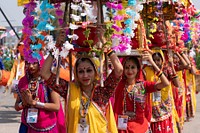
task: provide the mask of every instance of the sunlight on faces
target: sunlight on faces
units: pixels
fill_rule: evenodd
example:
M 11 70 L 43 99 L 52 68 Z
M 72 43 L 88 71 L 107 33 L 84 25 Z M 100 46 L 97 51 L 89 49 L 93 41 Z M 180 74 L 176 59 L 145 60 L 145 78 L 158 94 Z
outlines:
M 137 75 L 138 71 L 138 69 L 136 63 L 132 60 L 128 60 L 125 62 L 124 69 L 124 73 L 127 79 L 135 79 Z
M 81 86 L 89 86 L 94 82 L 95 78 L 95 71 L 94 67 L 89 60 L 85 60 L 85 61 L 80 62 L 80 64 L 78 64 L 77 69 L 77 78 Z

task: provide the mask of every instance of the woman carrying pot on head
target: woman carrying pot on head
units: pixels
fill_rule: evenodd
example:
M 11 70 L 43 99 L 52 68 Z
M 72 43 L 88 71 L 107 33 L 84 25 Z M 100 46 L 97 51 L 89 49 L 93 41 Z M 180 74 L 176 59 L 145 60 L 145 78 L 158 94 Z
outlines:
M 171 56 L 166 57 L 166 59 L 162 50 L 163 49 L 157 48 L 155 48 L 151 51 L 155 52 L 152 55 L 154 61 L 161 71 L 167 78 L 170 82 L 171 83 L 167 86 L 166 86 L 160 91 L 155 92 L 151 94 L 152 111 L 151 126 L 152 132 L 157 133 L 168 133 L 177 132 L 177 128 L 176 123 L 178 121 L 177 117 L 177 113 L 175 107 L 173 97 L 171 84 L 172 84 L 177 87 L 179 87 L 179 84 L 175 69 L 174 68 L 173 61 Z M 157 82 L 160 80 L 159 77 L 160 73 L 157 72 L 154 68 L 150 66 L 146 66 L 144 69 L 145 73 L 145 77 L 147 81 L 152 81 Z M 168 60 L 168 62 L 164 60 Z
M 148 132 L 149 128 L 149 117 L 147 111 L 151 112 L 150 111 L 149 102 L 148 103 L 149 97 L 148 95 L 153 92 L 159 91 L 163 88 L 170 84 L 169 83 L 169 82 L 161 70 L 155 63 L 152 58 L 151 54 L 147 51 L 145 51 L 142 57 L 142 59 L 149 62 L 158 74 L 160 81 L 158 82 L 144 81 L 143 79 L 141 67 L 138 58 L 133 56 L 124 58 L 122 62 L 124 70 L 122 79 L 118 85 L 115 92 L 115 97 L 114 112 L 118 128 L 118 132 L 121 133 L 144 133 Z
M 42 71 L 42 75 L 46 81 L 49 87 L 54 89 L 57 92 L 64 98 L 67 100 L 66 112 L 66 116 L 67 128 L 68 133 L 82 132 L 85 133 L 104 133 L 108 132 L 115 133 L 117 132 L 114 116 L 111 105 L 109 102 L 109 99 L 112 95 L 119 81 L 123 71 L 123 68 L 117 56 L 114 51 L 110 51 L 106 54 L 110 57 L 114 69 L 113 71 L 104 82 L 104 87 L 99 86 L 97 82 L 99 76 L 97 67 L 95 63 L 94 58 L 88 57 L 81 57 L 77 59 L 74 68 L 74 72 L 75 82 L 68 82 L 62 79 L 59 79 L 59 85 L 56 85 L 56 75 L 51 73 L 50 69 L 53 61 L 53 58 L 50 54 L 47 58 L 44 64 Z M 65 32 L 61 31 L 57 41 L 58 46 L 61 42 L 64 43 L 65 41 Z

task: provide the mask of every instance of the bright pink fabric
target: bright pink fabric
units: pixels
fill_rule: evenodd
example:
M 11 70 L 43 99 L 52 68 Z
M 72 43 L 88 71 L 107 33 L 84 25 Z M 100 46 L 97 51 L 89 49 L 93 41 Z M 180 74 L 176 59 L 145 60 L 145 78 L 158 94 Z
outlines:
M 31 125 L 34 126 L 36 128 L 42 129 L 43 128 L 49 127 L 56 123 L 57 125 L 52 130 L 45 132 L 41 132 L 44 133 L 65 133 L 63 132 L 58 132 L 58 130 L 61 126 L 63 130 L 64 128 L 66 132 L 65 125 L 62 124 L 65 123 L 63 110 L 62 111 L 62 106 L 59 111 L 56 113 L 57 112 L 48 111 L 41 109 L 39 109 L 38 114 L 38 119 L 37 123 Z M 18 85 L 19 91 L 20 91 L 24 90 L 28 88 L 28 80 L 26 76 L 25 76 L 21 78 Z M 45 102 L 45 95 L 43 87 L 43 84 L 40 84 L 39 87 L 38 92 L 38 96 L 40 100 L 40 102 Z M 26 124 L 27 126 L 26 120 L 27 112 L 27 108 L 24 108 L 22 112 L 21 119 L 22 123 Z M 37 133 L 39 132 L 32 129 L 29 126 L 28 133 Z M 59 123 L 57 123 L 57 116 L 59 116 Z M 50 101 L 50 98 L 49 99 Z

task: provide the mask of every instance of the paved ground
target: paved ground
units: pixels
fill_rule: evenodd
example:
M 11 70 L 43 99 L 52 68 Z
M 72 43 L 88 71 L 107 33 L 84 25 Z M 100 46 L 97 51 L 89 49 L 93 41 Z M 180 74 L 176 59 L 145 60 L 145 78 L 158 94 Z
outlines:
M 0 133 L 18 133 L 19 123 L 20 125 L 20 112 L 16 112 L 13 107 L 14 106 L 15 100 L 13 97 L 13 95 L 8 93 L 7 95 L 3 94 L 3 89 L 0 89 Z M 197 111 L 195 116 L 190 122 L 186 122 L 184 126 L 183 133 L 200 133 L 200 98 L 200 94 L 198 94 L 197 97 Z
M 0 89 L 0 133 L 18 133 L 18 130 L 20 122 L 20 118 L 21 112 L 17 112 L 13 107 L 15 102 L 15 99 L 14 99 L 12 94 L 9 93 L 5 95 L 4 93 L 3 95 L 3 90 L 5 89 Z

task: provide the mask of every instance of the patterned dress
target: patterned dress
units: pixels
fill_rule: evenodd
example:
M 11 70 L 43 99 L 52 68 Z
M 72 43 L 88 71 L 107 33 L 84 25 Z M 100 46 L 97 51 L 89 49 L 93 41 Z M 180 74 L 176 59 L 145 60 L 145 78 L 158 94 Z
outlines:
M 64 119 L 61 119 L 64 117 L 64 113 L 61 106 L 61 108 L 58 112 L 43 110 L 45 109 L 38 109 L 38 114 L 37 123 L 27 123 L 28 108 L 29 109 L 31 109 L 27 107 L 23 109 L 21 117 L 21 120 L 23 124 L 28 126 L 28 132 L 26 133 L 65 133 L 66 131 L 65 123 Z M 37 81 L 38 86 L 37 89 L 34 94 L 35 94 L 34 97 L 39 99 L 40 102 L 46 103 L 50 102 L 50 92 L 51 90 L 45 86 L 44 81 L 40 79 L 40 80 Z M 30 87 L 29 84 L 28 76 L 26 75 L 20 79 L 18 87 L 19 91 L 19 92 L 24 90 L 25 89 Z M 22 94 L 18 93 L 19 97 L 21 97 L 21 95 Z M 59 114 L 59 118 L 57 117 Z M 58 129 L 62 129 L 62 131 L 60 130 Z
M 147 100 L 148 94 L 156 91 L 155 87 L 154 89 L 155 83 L 156 82 L 143 81 L 139 81 L 134 85 L 132 90 L 129 92 L 126 91 L 125 86 L 126 81 L 122 80 L 119 84 L 116 90 L 115 94 L 115 98 L 114 111 L 116 121 L 118 124 L 118 117 L 119 115 L 123 115 L 123 113 L 126 107 L 126 111 L 131 112 L 135 114 L 134 116 L 129 116 L 128 121 L 127 130 L 118 130 L 119 133 L 144 133 L 148 131 L 149 124 L 147 111 L 148 112 L 151 113 L 151 108 L 147 108 L 150 106 L 148 106 L 149 104 Z M 126 105 L 124 104 L 126 101 Z
M 120 79 L 116 78 L 114 72 L 112 72 L 104 82 L 104 87 L 100 87 L 98 84 L 94 89 L 94 90 L 89 107 L 88 106 L 88 111 L 86 115 L 86 119 L 87 123 L 89 126 L 89 133 L 104 133 L 109 132 L 116 133 L 117 131 L 116 125 L 114 119 L 114 115 L 112 111 L 112 107 L 110 103 L 109 105 L 109 100 L 111 96 L 112 96 L 117 85 Z M 80 115 L 81 101 L 81 97 L 84 97 L 84 99 L 87 99 L 87 97 L 83 95 L 81 96 L 82 91 L 81 90 L 79 86 L 73 82 L 68 82 L 64 80 L 60 79 L 59 81 L 59 85 L 56 85 L 56 75 L 52 74 L 52 75 L 46 82 L 49 87 L 52 88 L 68 101 L 67 104 L 66 108 L 67 120 L 66 118 L 68 128 L 67 129 L 69 133 L 72 133 L 77 132 L 78 128 L 79 121 L 81 116 Z
M 153 132 L 156 133 L 172 133 L 173 131 L 172 118 L 173 100 L 172 90 L 171 85 L 170 85 L 166 87 L 161 89 L 162 90 L 151 94 L 152 106 L 152 112 L 151 127 Z M 146 76 L 146 80 L 149 81 L 153 81 L 155 82 L 159 80 L 157 76 L 155 74 L 153 68 L 149 67 L 147 67 L 145 68 Z M 172 72 L 173 71 L 169 68 L 171 67 L 165 67 L 164 69 L 163 67 L 163 72 L 168 79 L 170 80 L 170 76 Z

